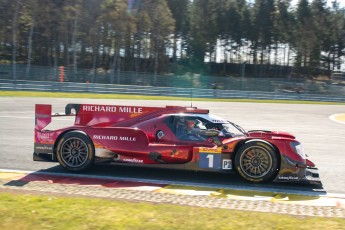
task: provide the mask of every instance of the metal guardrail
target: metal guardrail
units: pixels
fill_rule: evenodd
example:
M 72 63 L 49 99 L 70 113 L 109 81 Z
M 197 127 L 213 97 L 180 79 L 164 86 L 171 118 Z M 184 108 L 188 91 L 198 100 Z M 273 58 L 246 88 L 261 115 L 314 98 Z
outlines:
M 232 90 L 207 89 L 191 88 L 158 87 L 150 86 L 128 85 L 105 84 L 89 83 L 62 82 L 42 81 L 28 81 L 20 80 L 16 81 L 0 79 L 0 90 L 19 91 L 63 92 L 86 93 L 115 94 L 132 94 L 143 95 L 168 96 L 202 98 L 244 99 L 256 99 L 279 100 L 295 100 L 316 101 L 339 102 L 345 102 L 345 96 L 340 96 L 320 94 L 297 93 L 277 92 L 248 91 Z

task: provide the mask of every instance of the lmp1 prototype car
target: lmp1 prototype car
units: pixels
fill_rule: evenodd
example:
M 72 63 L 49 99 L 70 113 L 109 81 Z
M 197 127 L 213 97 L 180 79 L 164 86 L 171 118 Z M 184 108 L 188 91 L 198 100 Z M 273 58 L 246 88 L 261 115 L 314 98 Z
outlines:
M 234 171 L 247 180 L 253 182 L 273 181 L 278 182 L 293 182 L 320 183 L 318 170 L 312 162 L 308 160 L 301 143 L 296 140 L 294 136 L 286 132 L 258 130 L 246 131 L 236 124 L 210 114 L 208 110 L 191 107 L 170 106 L 160 107 L 127 106 L 82 104 L 66 104 L 65 114 L 52 114 L 52 106 L 45 104 L 36 104 L 35 109 L 34 151 L 33 161 L 46 161 L 59 162 L 61 166 L 70 171 L 80 172 L 89 168 L 95 163 L 149 164 L 152 166 L 179 169 L 186 169 L 198 171 L 216 171 L 223 172 Z M 53 116 L 75 116 L 75 121 L 73 126 L 55 130 L 48 130 L 44 129 L 51 123 Z

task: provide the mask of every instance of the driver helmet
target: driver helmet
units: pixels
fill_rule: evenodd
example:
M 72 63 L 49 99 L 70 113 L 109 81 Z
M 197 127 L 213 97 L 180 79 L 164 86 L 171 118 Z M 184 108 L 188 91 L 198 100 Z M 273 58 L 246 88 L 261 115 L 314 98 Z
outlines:
M 196 123 L 195 120 L 187 120 L 186 124 L 187 122 L 187 126 L 189 129 L 193 129 Z

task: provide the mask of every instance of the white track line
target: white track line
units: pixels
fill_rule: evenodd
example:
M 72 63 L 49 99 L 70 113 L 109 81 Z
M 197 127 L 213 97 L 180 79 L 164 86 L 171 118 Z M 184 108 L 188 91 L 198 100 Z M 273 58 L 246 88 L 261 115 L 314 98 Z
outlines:
M 22 119 L 34 119 L 34 117 L 29 117 L 15 116 L 8 116 L 0 115 L 0 118 L 7 118 Z
M 21 119 L 32 119 L 36 118 L 34 116 L 30 117 L 20 116 L 12 116 L 4 115 L 0 115 L 0 118 L 6 118 Z M 53 117 L 55 118 L 51 118 L 55 120 L 60 120 L 73 121 L 73 119 L 70 119 L 58 117 Z
M 345 122 L 343 121 L 341 121 L 335 118 L 340 115 L 345 115 L 343 114 L 332 114 L 334 115 L 329 116 L 329 120 L 330 119 L 335 122 L 343 124 L 345 124 Z

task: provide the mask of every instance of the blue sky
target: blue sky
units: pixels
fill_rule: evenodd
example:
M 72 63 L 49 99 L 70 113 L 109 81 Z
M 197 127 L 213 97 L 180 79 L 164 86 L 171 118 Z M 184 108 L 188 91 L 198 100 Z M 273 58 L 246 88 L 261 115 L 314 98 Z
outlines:
M 345 0 L 337 0 L 338 4 L 339 2 L 340 7 L 345 7 Z M 293 6 L 298 3 L 299 0 L 292 0 L 291 3 L 292 7 Z M 327 0 L 328 6 L 332 6 L 331 5 L 334 0 Z M 255 0 L 249 0 L 249 2 L 255 2 Z M 310 4 L 312 1 L 312 0 L 308 0 Z
M 345 7 L 345 0 L 337 0 L 337 1 L 340 5 L 340 7 Z M 331 3 L 335 0 L 327 0 L 328 5 L 331 6 Z M 296 4 L 299 0 L 293 0 L 292 3 L 292 4 Z M 312 2 L 312 0 L 309 0 L 309 2 Z

